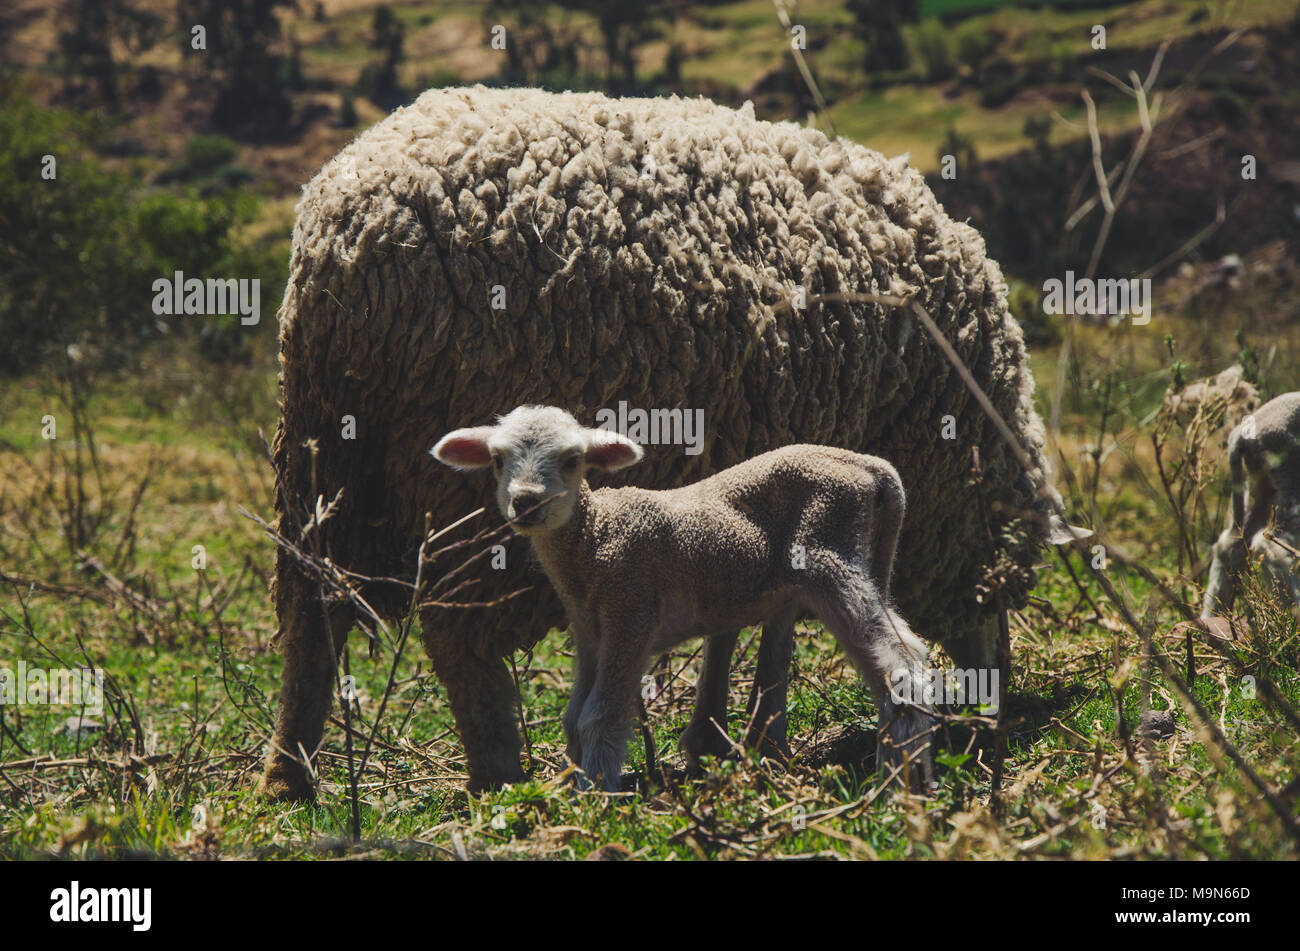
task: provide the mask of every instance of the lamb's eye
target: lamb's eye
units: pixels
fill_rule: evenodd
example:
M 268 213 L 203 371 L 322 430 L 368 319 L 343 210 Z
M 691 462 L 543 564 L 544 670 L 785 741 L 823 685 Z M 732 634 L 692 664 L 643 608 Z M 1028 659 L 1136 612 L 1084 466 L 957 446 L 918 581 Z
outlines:
M 564 460 L 563 465 L 563 470 L 566 472 L 572 472 L 576 470 L 579 463 L 579 455 L 571 455 Z
M 502 469 L 502 461 L 500 455 L 493 454 L 491 457 L 491 464 L 494 472 L 500 473 Z

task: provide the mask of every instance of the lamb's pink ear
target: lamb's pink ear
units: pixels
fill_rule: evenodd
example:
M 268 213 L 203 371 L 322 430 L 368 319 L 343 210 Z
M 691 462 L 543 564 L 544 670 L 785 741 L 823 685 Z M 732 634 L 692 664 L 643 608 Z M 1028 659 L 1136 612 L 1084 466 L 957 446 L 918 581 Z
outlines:
M 605 472 L 614 472 L 642 460 L 643 450 L 638 444 L 616 432 L 609 430 L 589 430 L 589 445 L 585 455 L 586 463 Z
M 492 431 L 492 427 L 477 427 L 457 430 L 443 437 L 430 451 L 433 456 L 446 465 L 461 469 L 473 469 L 488 466 L 491 462 L 491 457 L 488 447 L 488 439 Z

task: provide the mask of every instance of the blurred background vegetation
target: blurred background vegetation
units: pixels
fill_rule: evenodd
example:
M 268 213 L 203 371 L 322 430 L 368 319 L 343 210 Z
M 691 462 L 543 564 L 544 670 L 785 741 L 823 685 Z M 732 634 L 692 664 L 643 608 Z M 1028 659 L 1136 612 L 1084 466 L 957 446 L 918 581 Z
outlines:
M 805 52 L 829 108 L 820 117 L 771 0 L 690 3 L 671 0 L 413 0 L 406 2 L 279 0 L 10 0 L 0 8 L 0 241 L 0 373 L 20 373 L 77 343 L 83 358 L 117 366 L 162 338 L 193 338 L 193 352 L 212 361 L 268 361 L 274 354 L 274 325 L 153 317 L 150 281 L 160 275 L 259 277 L 268 319 L 279 300 L 296 191 L 338 148 L 371 122 L 432 86 L 478 82 L 643 95 L 704 95 L 734 106 L 751 99 L 763 118 L 817 121 L 890 155 L 908 152 L 952 213 L 978 226 L 1009 277 L 1031 288 L 1087 254 L 1096 221 L 1064 223 L 1094 186 L 1081 86 L 1096 98 L 1106 166 L 1122 160 L 1138 121 L 1131 96 L 1102 79 L 1146 72 L 1161 42 L 1173 43 L 1161 67 L 1160 88 L 1178 90 L 1112 231 L 1104 263 L 1109 273 L 1145 273 L 1164 259 L 1160 279 L 1184 264 L 1261 251 L 1272 261 L 1297 231 L 1300 21 L 1294 0 L 1239 2 L 1131 2 L 952 0 L 809 0 L 787 7 L 791 20 L 806 30 Z M 1054 334 L 1023 288 L 1014 298 L 1035 342 L 1050 343 Z M 1243 182 L 1234 157 L 1249 153 L 1266 172 Z M 485 46 L 493 26 L 504 25 L 509 41 L 503 52 Z M 39 178 L 46 154 L 57 159 L 57 186 Z M 1183 256 L 1174 252 L 1213 222 L 1213 230 Z M 939 175 L 942 155 L 957 159 L 955 178 Z M 1094 48 L 1096 24 L 1107 27 L 1105 49 Z M 203 26 L 203 49 L 194 49 L 195 25 Z
M 277 675 L 268 584 L 273 548 L 238 511 L 271 512 L 274 490 L 259 434 L 276 426 L 276 320 L 299 189 L 348 140 L 428 87 L 477 83 L 752 101 L 760 118 L 812 123 L 920 167 L 949 213 L 979 228 L 1011 285 L 1011 308 L 1026 330 L 1045 417 L 1059 400 L 1060 430 L 1051 447 L 1071 509 L 1142 567 L 1116 582 L 1137 599 L 1159 579 L 1190 605 L 1199 598 L 1197 564 L 1223 521 L 1225 408 L 1179 423 L 1159 410 L 1166 392 L 1237 363 L 1265 398 L 1300 387 L 1300 304 L 1296 268 L 1300 205 L 1300 4 L 1292 0 L 727 0 L 0 0 L 0 654 L 49 664 L 49 654 L 106 665 L 115 677 L 105 722 L 83 731 L 31 712 L 0 720 L 0 768 L 24 769 L 23 786 L 0 787 L 0 854 L 209 854 L 298 854 L 310 837 L 346 829 L 337 727 L 323 758 L 323 811 L 267 811 L 245 799 L 260 763 Z M 761 837 L 754 849 L 880 856 L 1296 856 L 1296 829 L 1262 807 L 1256 787 L 1199 740 L 1175 741 L 1163 775 L 1134 767 L 1131 731 L 1152 684 L 1138 681 L 1139 646 L 1096 584 L 1076 588 L 1064 558 L 1011 625 L 1022 727 L 1012 739 L 1006 821 L 989 817 L 987 771 L 956 752 L 944 763 L 958 777 L 932 809 L 873 799 L 869 778 L 824 751 L 845 743 L 861 753 L 869 704 L 825 636 L 802 639 L 792 687 L 791 725 L 815 752 L 809 769 L 759 784 L 743 764 L 697 792 L 689 822 L 666 795 L 610 810 L 531 784 L 497 798 L 465 798 L 462 761 L 437 684 L 414 658 L 402 669 L 406 718 L 384 724 L 382 772 L 365 795 L 366 835 L 407 836 L 448 852 L 449 831 L 468 823 L 482 842 L 533 854 L 580 853 L 617 836 L 646 855 L 724 854 L 797 801 L 834 827 L 807 839 Z M 1245 664 L 1300 705 L 1296 622 L 1260 596 L 1255 633 L 1228 658 L 1186 640 L 1194 694 L 1295 810 L 1295 737 L 1231 687 Z M 1042 280 L 1085 269 L 1103 225 L 1083 90 L 1096 102 L 1097 151 L 1113 187 L 1134 170 L 1101 252 L 1098 274 L 1154 280 L 1154 315 L 1150 325 L 1064 323 L 1041 309 Z M 188 277 L 261 279 L 262 320 L 154 316 L 152 282 L 180 270 Z M 517 667 L 539 777 L 556 772 L 567 657 L 554 636 Z M 689 676 L 651 712 L 664 758 L 690 705 Z M 1154 76 L 1161 114 L 1145 142 L 1129 76 Z M 1184 646 L 1168 603 L 1146 614 L 1170 656 Z M 800 70 L 781 13 L 804 32 L 803 56 L 827 107 L 822 111 Z M 362 664 L 353 667 L 369 691 L 356 713 L 373 715 L 385 664 Z M 225 803 L 225 821 L 194 822 L 198 803 Z M 660 663 L 679 675 L 694 663 L 687 651 Z M 488 824 L 497 805 L 510 810 L 510 829 Z M 41 439 L 46 415 L 58 417 L 58 440 Z M 506 27 L 506 50 L 488 47 L 495 26 Z M 193 568 L 195 538 L 206 547 L 206 569 Z M 1094 810 L 1103 801 L 1113 823 L 1097 827 Z M 1171 680 L 1154 686 L 1172 710 Z M 118 756 L 129 743 L 144 766 Z

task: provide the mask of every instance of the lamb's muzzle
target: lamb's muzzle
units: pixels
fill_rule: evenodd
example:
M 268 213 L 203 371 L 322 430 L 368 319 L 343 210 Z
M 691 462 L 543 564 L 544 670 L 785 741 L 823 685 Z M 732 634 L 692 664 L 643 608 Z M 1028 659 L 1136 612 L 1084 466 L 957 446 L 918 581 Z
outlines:
M 826 446 L 796 445 L 770 451 L 684 488 L 656 491 L 631 488 L 590 490 L 587 470 L 617 471 L 642 459 L 641 447 L 617 433 L 582 427 L 569 413 L 553 407 L 521 406 L 490 426 L 458 430 L 442 438 L 431 452 L 447 465 L 465 469 L 494 466 L 499 510 L 528 536 L 567 610 L 576 648 L 574 691 L 564 718 L 569 758 L 607 790 L 617 790 L 640 680 L 653 656 L 691 638 L 717 636 L 706 651 L 699 707 L 688 731 L 690 747 L 709 749 L 712 721 L 725 725 L 726 674 L 737 629 L 762 622 L 765 629 L 751 710 L 757 732 L 748 738 L 784 753 L 784 685 L 794 621 L 806 612 L 826 624 L 871 688 L 879 711 L 880 764 L 920 788 L 932 781 L 929 707 L 898 699 L 921 696 L 929 651 L 889 603 L 889 581 L 905 504 L 902 483 L 894 467 L 880 458 Z M 544 501 L 536 518 L 522 524 L 518 514 L 522 495 Z

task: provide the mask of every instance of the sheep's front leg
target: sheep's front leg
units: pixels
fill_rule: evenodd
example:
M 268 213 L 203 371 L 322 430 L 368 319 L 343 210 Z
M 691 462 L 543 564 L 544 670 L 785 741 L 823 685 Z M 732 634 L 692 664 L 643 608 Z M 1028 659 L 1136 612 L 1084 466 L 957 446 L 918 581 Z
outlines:
M 1300 607 L 1300 576 L 1296 573 L 1300 567 L 1290 549 L 1295 548 L 1297 539 L 1279 533 L 1279 538 L 1270 538 L 1267 532 L 1261 532 L 1256 537 L 1249 556 L 1252 561 L 1258 558 L 1263 574 L 1278 597 Z
M 712 636 L 705 641 L 702 668 L 697 687 L 696 703 L 691 720 L 679 739 L 678 745 L 687 758 L 689 770 L 694 773 L 699 771 L 699 758 L 708 755 L 722 757 L 732 750 L 732 743 L 726 732 L 729 680 L 732 659 L 739 632 Z
M 1287 552 L 1287 560 L 1284 567 L 1285 581 L 1285 587 L 1290 595 L 1294 612 L 1300 615 L 1300 560 L 1297 560 Z M 1292 549 L 1300 549 L 1300 538 L 1292 537 L 1285 539 Z
M 1236 529 L 1228 528 L 1222 532 L 1212 548 L 1212 562 L 1201 614 L 1202 618 L 1227 615 L 1231 612 L 1234 600 L 1234 587 L 1238 576 L 1246 564 L 1246 549 L 1244 540 Z
M 782 611 L 764 623 L 760 642 L 756 674 L 748 705 L 749 725 L 745 745 L 750 748 L 759 748 L 763 756 L 785 762 L 789 757 L 787 738 L 786 716 L 789 673 L 793 650 L 794 624 L 799 611 L 792 607 Z
M 582 764 L 582 746 L 579 727 L 583 709 L 595 683 L 597 668 L 597 645 L 594 639 L 581 633 L 574 625 L 572 629 L 575 648 L 573 688 L 565 713 L 563 723 L 567 744 L 566 755 L 572 764 Z
M 644 646 L 650 640 L 642 625 L 617 623 L 602 625 L 602 634 L 597 654 L 597 669 L 595 681 L 583 706 L 578 725 L 578 734 L 582 757 L 583 783 L 598 783 L 607 792 L 618 791 L 625 757 L 629 727 L 634 716 L 641 675 L 648 664 Z

